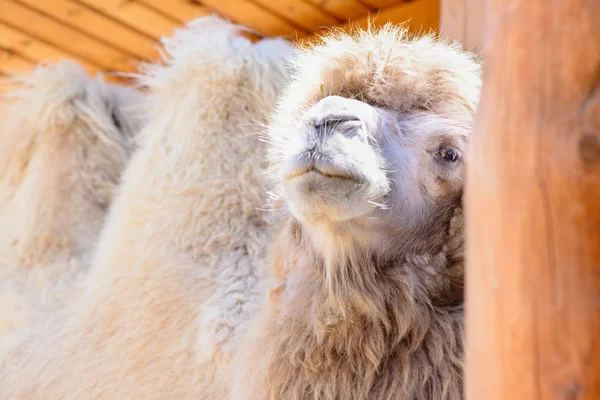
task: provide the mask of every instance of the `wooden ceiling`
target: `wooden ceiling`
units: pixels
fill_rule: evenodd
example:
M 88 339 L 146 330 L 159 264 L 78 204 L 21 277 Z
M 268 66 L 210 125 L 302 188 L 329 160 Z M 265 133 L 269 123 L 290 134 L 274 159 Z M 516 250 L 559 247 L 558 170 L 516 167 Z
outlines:
M 12 72 L 30 68 L 40 61 L 53 61 L 63 58 L 74 59 L 83 65 L 90 73 L 120 71 L 124 72 L 135 71 L 138 61 L 156 59 L 159 37 L 172 33 L 173 29 L 194 18 L 217 13 L 239 23 L 244 24 L 266 35 L 288 36 L 292 39 L 306 39 L 330 26 L 347 27 L 349 23 L 365 25 L 370 17 L 377 26 L 389 21 L 398 22 L 409 21 L 409 26 L 415 30 L 438 29 L 440 0 L 197 0 L 0 0 L 0 75 L 8 75 Z

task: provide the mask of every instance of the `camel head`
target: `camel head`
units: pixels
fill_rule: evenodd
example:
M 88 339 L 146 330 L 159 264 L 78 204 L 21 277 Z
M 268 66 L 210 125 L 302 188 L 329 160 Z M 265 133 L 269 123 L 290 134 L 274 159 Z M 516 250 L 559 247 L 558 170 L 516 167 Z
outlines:
M 341 34 L 324 39 L 324 44 L 303 51 L 295 62 L 296 77 L 281 101 L 270 130 L 272 176 L 288 211 L 314 239 L 317 248 L 333 237 L 386 252 L 392 248 L 427 247 L 442 243 L 446 226 L 460 203 L 465 177 L 465 156 L 480 85 L 479 64 L 472 58 L 451 45 L 435 41 L 429 36 L 411 39 L 402 29 L 387 27 L 375 33 L 366 32 L 353 36 Z

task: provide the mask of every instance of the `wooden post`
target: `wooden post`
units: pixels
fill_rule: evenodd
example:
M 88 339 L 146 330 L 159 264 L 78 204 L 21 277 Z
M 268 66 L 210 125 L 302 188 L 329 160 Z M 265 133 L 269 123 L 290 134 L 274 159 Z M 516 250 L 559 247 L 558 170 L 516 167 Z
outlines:
M 470 148 L 466 199 L 467 245 L 466 391 L 468 400 L 567 400 L 600 400 L 600 0 L 485 0 L 486 17 L 484 86 L 474 136 Z
M 479 51 L 483 50 L 482 46 L 484 29 L 484 13 L 485 1 L 481 0 L 441 0 L 440 10 L 440 36 L 447 37 L 460 41 L 468 49 Z

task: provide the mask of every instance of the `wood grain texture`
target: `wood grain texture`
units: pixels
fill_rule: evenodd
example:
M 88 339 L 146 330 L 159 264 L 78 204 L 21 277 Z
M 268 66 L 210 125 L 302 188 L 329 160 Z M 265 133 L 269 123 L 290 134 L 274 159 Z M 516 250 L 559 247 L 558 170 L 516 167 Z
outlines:
M 293 24 L 307 31 L 313 31 L 321 29 L 324 26 L 335 25 L 338 21 L 319 8 L 303 0 L 280 0 L 276 1 L 268 0 L 254 0 L 255 2 L 271 12 L 284 18 L 289 21 L 293 21 Z
M 397 23 L 405 23 L 413 33 L 426 32 L 437 29 L 439 25 L 440 13 L 440 7 L 439 0 L 416 0 L 409 2 L 403 2 L 397 5 L 386 8 L 354 20 L 344 26 L 346 29 L 353 26 L 367 27 L 370 20 L 371 26 L 380 26 L 390 22 Z
M 468 400 L 559 400 L 600 400 L 600 2 L 579 0 L 548 1 L 542 0 L 485 0 L 486 18 L 484 86 L 474 137 L 471 143 L 466 200 L 467 236 L 467 317 L 466 321 L 467 353 L 466 391 Z
M 448 37 L 463 43 L 466 48 L 481 51 L 483 44 L 483 37 L 485 28 L 484 13 L 485 1 L 479 0 L 441 0 L 440 36 L 444 37 Z
M 85 5 L 108 16 L 157 40 L 164 35 L 170 34 L 178 25 L 177 21 L 134 1 L 112 0 L 77 0 L 78 3 Z
M 205 16 L 210 14 L 211 10 L 197 2 L 189 0 L 137 0 L 142 4 L 166 15 L 176 20 L 180 23 L 184 23 L 192 19 Z
M 4 75 L 10 75 L 16 72 L 21 71 L 32 68 L 35 64 L 35 63 L 27 59 L 8 49 L 0 47 L 0 71 L 2 71 Z
M 407 2 L 368 14 L 362 17 L 337 25 L 336 26 L 347 31 L 358 28 L 365 28 L 369 26 L 376 27 L 389 23 L 404 24 L 412 34 L 417 34 L 425 32 L 438 31 L 440 14 L 439 0 L 414 0 L 416 1 Z M 324 29 L 303 37 L 299 37 L 298 42 L 305 44 L 318 42 L 321 36 L 326 36 L 332 28 L 328 27 Z
M 122 71 L 131 71 L 135 65 L 132 57 L 125 53 L 76 30 L 44 15 L 24 5 L 9 0 L 0 0 L 0 22 L 26 33 L 34 37 L 49 43 L 56 47 L 63 49 L 103 68 L 109 69 L 113 68 Z
M 15 54 L 33 62 L 64 57 L 80 62 L 89 72 L 104 71 L 133 71 L 140 61 L 156 59 L 158 42 L 161 37 L 170 35 L 174 29 L 195 18 L 212 14 L 217 14 L 254 29 L 260 34 L 268 36 L 283 36 L 293 40 L 306 40 L 315 32 L 326 33 L 329 27 L 334 25 L 348 28 L 348 21 L 355 26 L 366 26 L 369 17 L 375 26 L 388 22 L 400 22 L 410 20 L 409 26 L 415 30 L 437 28 L 439 16 L 439 0 L 370 0 L 370 4 L 364 0 L 147 0 L 0 0 L 0 44 Z M 27 63 L 19 63 L 11 56 L 11 64 L 27 66 Z M 376 8 L 391 5 L 381 10 Z
M 0 23 L 0 47 L 18 54 L 28 59 L 38 62 L 52 62 L 57 61 L 62 58 L 68 58 L 77 62 L 85 68 L 90 73 L 96 72 L 99 68 L 97 65 L 90 63 L 71 54 L 65 54 L 65 52 L 53 46 L 36 39 L 22 32 Z
M 451 38 L 464 44 L 467 44 L 466 31 L 468 9 L 466 8 L 468 0 L 441 0 L 440 9 L 441 9 L 440 24 L 440 35 Z
M 405 0 L 362 0 L 364 4 L 366 4 L 370 6 L 374 9 L 382 9 L 405 2 Z
M 407 2 L 368 14 L 360 18 L 354 19 L 336 26 L 347 31 L 356 28 L 365 28 L 369 26 L 376 27 L 389 23 L 405 24 L 409 31 L 414 34 L 433 31 L 437 31 L 439 26 L 440 10 L 438 0 L 416 0 L 411 2 Z M 320 36 L 327 35 L 330 30 L 330 27 L 321 30 L 304 37 L 299 37 L 299 42 L 305 44 L 318 41 Z
M 119 23 L 108 17 L 72 0 L 18 0 L 19 2 L 39 11 L 50 17 L 54 18 L 64 24 L 77 29 L 89 35 L 107 43 L 125 52 L 141 58 L 153 57 L 157 55 L 154 49 L 155 41 L 146 36 Z
M 335 17 L 341 20 L 347 20 L 366 15 L 371 10 L 370 6 L 366 6 L 359 1 L 355 0 L 306 0 Z
M 202 4 L 229 18 L 235 22 L 243 24 L 257 31 L 267 35 L 282 35 L 292 37 L 297 33 L 302 35 L 307 33 L 278 16 L 274 15 L 257 4 L 249 0 L 202 0 Z

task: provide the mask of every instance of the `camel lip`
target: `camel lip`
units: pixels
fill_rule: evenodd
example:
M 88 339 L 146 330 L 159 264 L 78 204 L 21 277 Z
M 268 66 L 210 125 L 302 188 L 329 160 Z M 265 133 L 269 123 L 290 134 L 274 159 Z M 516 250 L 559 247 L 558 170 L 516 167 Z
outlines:
M 316 174 L 327 178 L 351 181 L 357 183 L 361 181 L 355 176 L 346 173 L 334 171 L 326 171 L 322 169 L 315 165 L 310 165 L 303 168 L 297 169 L 286 174 L 285 177 L 286 180 L 290 180 L 310 174 Z

